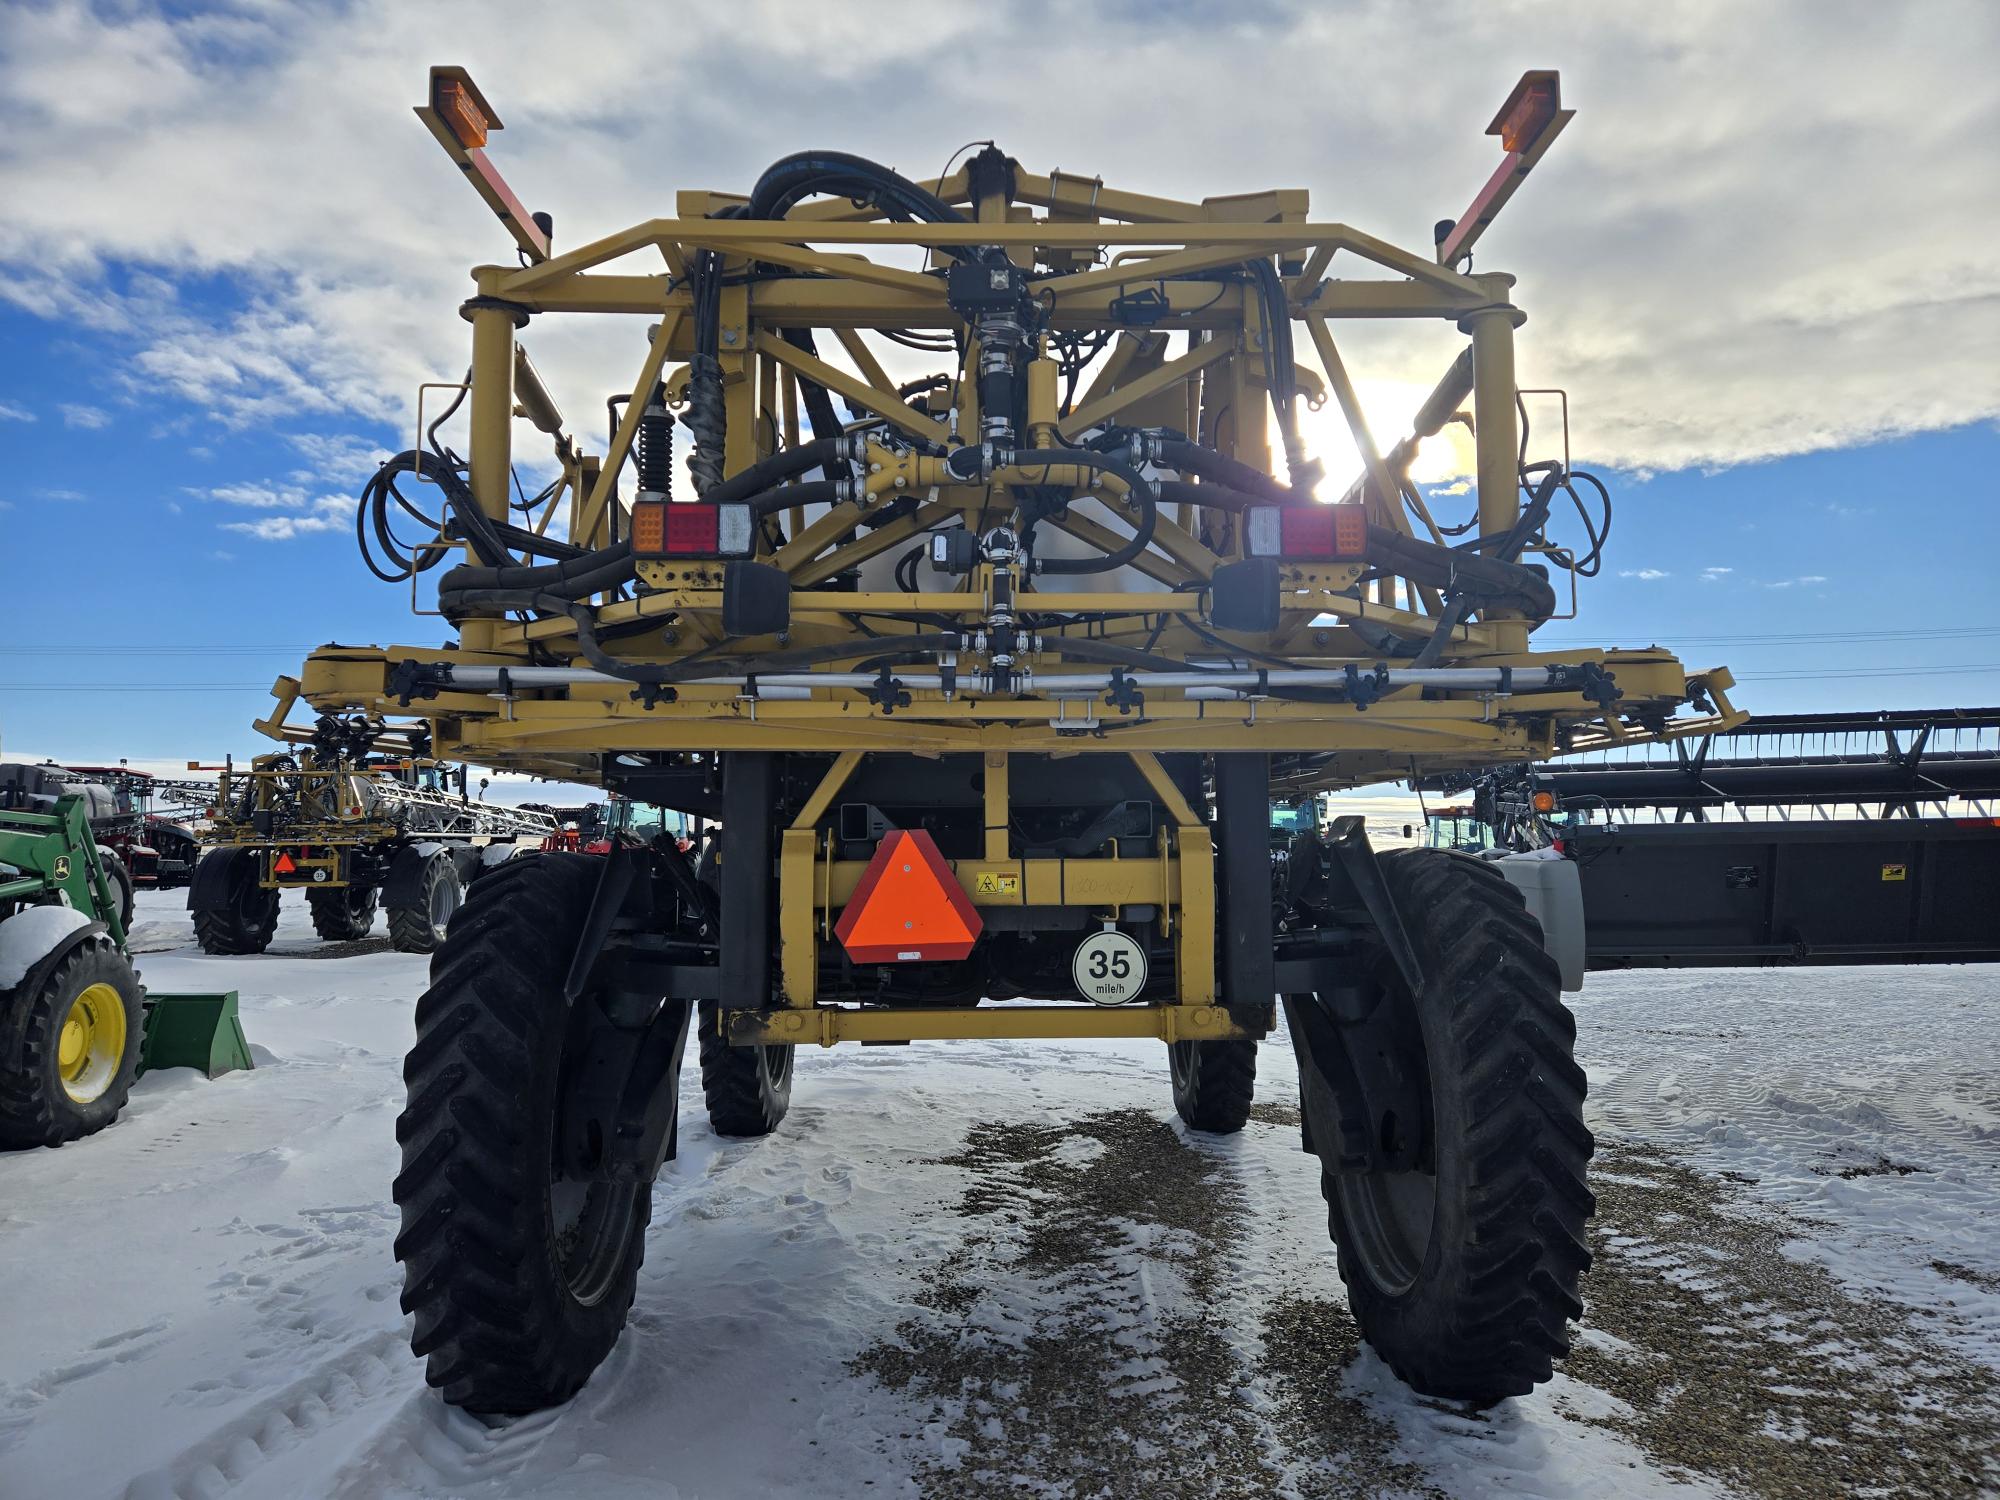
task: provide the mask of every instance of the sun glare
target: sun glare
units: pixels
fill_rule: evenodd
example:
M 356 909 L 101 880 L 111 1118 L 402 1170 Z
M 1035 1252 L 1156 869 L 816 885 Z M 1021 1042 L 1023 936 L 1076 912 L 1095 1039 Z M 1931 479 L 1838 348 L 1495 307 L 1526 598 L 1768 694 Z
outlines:
M 1362 459 L 1337 402 L 1330 399 L 1317 411 L 1301 411 L 1301 428 L 1308 451 L 1325 465 L 1326 483 L 1320 494 L 1335 497 L 1362 472 Z M 1375 444 L 1384 453 L 1409 433 L 1412 421 L 1430 392 L 1430 387 L 1408 382 L 1364 379 L 1357 381 L 1357 392 Z M 1409 472 L 1412 479 L 1421 484 L 1443 483 L 1474 473 L 1474 444 L 1464 425 L 1452 422 L 1440 433 L 1423 441 Z

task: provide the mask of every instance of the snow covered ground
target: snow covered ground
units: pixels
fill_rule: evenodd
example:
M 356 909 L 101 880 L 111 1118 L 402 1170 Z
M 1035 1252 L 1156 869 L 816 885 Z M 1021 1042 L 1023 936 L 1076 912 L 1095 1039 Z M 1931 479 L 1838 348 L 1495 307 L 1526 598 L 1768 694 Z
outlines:
M 611 1360 L 568 1408 L 491 1428 L 440 1403 L 406 1349 L 390 1192 L 402 1054 L 425 961 L 380 951 L 326 958 L 292 902 L 270 956 L 211 960 L 192 950 L 178 894 L 142 893 L 135 941 L 146 983 L 158 989 L 237 988 L 259 1069 L 208 1083 L 184 1071 L 146 1078 L 116 1128 L 72 1147 L 0 1157 L 0 1497 L 990 1495 L 1888 1495 L 1992 1493 L 2000 1444 L 2000 969 L 1597 974 L 1578 1006 L 1602 1201 L 1588 1319 L 1566 1373 L 1536 1395 L 1479 1416 L 1410 1396 L 1357 1340 L 1335 1275 L 1315 1173 L 1297 1150 L 1295 1077 L 1288 1047 L 1266 1047 L 1259 1117 L 1235 1139 L 1186 1137 L 1173 1119 L 1160 1049 L 1135 1045 L 939 1044 L 804 1054 L 788 1122 L 766 1142 L 718 1141 L 684 1092 L 680 1159 L 664 1171 L 632 1327 Z

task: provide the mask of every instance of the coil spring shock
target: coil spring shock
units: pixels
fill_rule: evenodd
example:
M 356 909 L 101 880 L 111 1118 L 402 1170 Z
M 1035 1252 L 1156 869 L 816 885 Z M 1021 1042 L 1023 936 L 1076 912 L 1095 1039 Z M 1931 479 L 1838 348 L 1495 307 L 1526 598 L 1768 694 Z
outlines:
M 697 494 L 703 493 L 722 481 L 727 420 L 723 402 L 721 366 L 713 356 L 696 353 L 690 363 L 689 404 L 685 422 L 694 443 L 688 466 Z
M 662 394 L 657 391 L 642 415 L 637 436 L 637 461 L 639 488 L 642 493 L 671 501 L 671 472 L 673 415 L 665 406 Z

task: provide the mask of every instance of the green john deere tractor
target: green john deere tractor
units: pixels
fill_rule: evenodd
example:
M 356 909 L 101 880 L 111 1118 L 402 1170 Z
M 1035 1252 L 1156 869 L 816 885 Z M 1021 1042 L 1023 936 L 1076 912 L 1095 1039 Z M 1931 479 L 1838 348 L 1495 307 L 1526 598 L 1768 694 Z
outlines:
M 50 812 L 21 810 L 23 788 L 0 775 L 0 1149 L 61 1145 L 104 1128 L 117 1117 L 138 1074 L 151 1069 L 192 1065 L 210 1076 L 252 1065 L 237 1016 L 236 993 L 147 995 L 127 954 L 121 889 L 99 851 L 82 795 L 61 795 Z

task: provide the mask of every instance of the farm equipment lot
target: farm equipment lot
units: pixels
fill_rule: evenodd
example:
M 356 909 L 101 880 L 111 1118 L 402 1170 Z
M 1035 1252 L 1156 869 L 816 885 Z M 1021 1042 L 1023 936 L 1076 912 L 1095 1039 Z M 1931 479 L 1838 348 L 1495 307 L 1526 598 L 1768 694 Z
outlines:
M 408 1356 L 390 1199 L 402 1065 L 427 959 L 384 951 L 321 959 L 303 907 L 287 907 L 269 955 L 215 960 L 198 953 L 178 893 L 141 892 L 133 942 L 150 987 L 238 989 L 259 1067 L 212 1083 L 178 1072 L 141 1079 L 119 1128 L 59 1150 L 0 1156 L 0 1253 L 9 1269 L 0 1353 L 0 1494 L 102 1496 L 1507 1494 L 1976 1494 L 2000 1474 L 2000 1332 L 2000 971 L 1950 967 L 1594 974 L 1577 1004 L 1600 1208 L 1578 1351 L 1550 1385 L 1480 1416 L 1412 1395 L 1355 1339 L 1311 1174 L 1298 1159 L 1295 1064 L 1281 1038 L 1261 1048 L 1257 1116 L 1238 1137 L 1188 1136 L 1175 1119 L 1158 1044 L 958 1042 L 801 1052 L 792 1115 L 764 1141 L 718 1140 L 694 1090 L 681 1096 L 681 1155 L 664 1168 L 633 1320 L 639 1325 L 570 1406 L 491 1427 L 443 1403 Z

